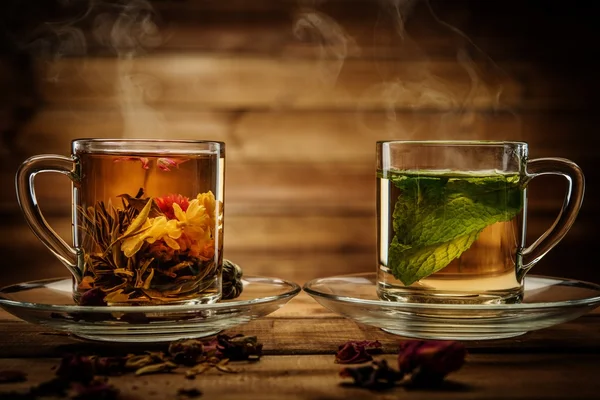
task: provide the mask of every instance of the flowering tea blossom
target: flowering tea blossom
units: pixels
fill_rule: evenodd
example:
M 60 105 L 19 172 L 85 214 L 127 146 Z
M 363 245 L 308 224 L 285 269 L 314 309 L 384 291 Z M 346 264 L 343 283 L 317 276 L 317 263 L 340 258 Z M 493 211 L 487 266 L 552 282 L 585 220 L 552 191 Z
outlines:
M 196 199 L 189 201 L 184 197 L 171 195 L 171 199 L 159 198 L 155 201 L 161 210 L 167 210 L 170 203 L 173 213 L 171 218 L 171 213 L 152 218 L 148 218 L 141 212 L 124 235 L 124 239 L 121 245 L 121 249 L 126 257 L 132 257 L 141 249 L 144 243 L 153 244 L 158 241 L 164 242 L 166 246 L 174 250 L 186 250 L 199 258 L 208 259 L 214 255 L 213 235 L 215 216 L 212 215 L 216 208 L 216 201 L 213 193 L 209 191 L 198 195 Z M 143 222 L 135 223 L 138 218 L 143 219 Z

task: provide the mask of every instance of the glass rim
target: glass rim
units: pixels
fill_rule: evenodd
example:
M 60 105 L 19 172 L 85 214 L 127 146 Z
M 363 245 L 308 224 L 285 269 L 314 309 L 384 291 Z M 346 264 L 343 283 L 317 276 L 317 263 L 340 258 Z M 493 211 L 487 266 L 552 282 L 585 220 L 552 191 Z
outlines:
M 71 141 L 71 148 L 74 153 L 137 153 L 160 154 L 170 153 L 173 154 L 216 154 L 223 153 L 225 148 L 225 143 L 221 141 L 185 139 L 168 139 L 104 138 L 78 138 Z
M 491 146 L 489 147 L 498 146 L 523 146 L 527 147 L 529 143 L 522 141 L 509 141 L 487 140 L 380 140 L 376 142 L 378 145 L 385 144 L 396 144 L 419 145 L 443 145 L 466 146 Z

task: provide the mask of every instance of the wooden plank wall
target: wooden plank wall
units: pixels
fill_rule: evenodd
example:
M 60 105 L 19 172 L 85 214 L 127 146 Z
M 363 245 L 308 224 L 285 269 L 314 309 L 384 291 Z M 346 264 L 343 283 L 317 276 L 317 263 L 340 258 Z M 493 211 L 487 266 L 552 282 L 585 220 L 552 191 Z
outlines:
M 537 266 L 535 272 L 600 281 L 600 269 L 569 263 L 571 255 L 591 248 L 598 215 L 597 148 L 600 143 L 592 103 L 595 65 L 585 50 L 589 35 L 585 9 L 565 10 L 558 2 L 476 1 L 430 1 L 431 10 L 424 1 L 236 1 L 131 1 L 135 8 L 92 9 L 87 15 L 79 10 L 61 10 L 72 18 L 40 29 L 17 30 L 20 48 L 33 57 L 18 61 L 8 52 L 0 63 L 3 144 L 0 177 L 3 189 L 0 195 L 2 265 L 0 275 L 2 283 L 61 275 L 66 273 L 29 231 L 18 211 L 12 182 L 18 164 L 31 155 L 42 153 L 68 154 L 70 141 L 77 137 L 174 138 L 223 140 L 227 143 L 226 212 L 226 256 L 240 263 L 248 273 L 274 275 L 303 282 L 318 275 L 375 270 L 375 141 L 386 139 L 474 139 L 519 140 L 530 142 L 532 157 L 555 156 L 571 158 L 585 170 L 588 187 L 581 215 L 566 239 Z M 565 186 L 559 179 L 543 178 L 531 185 L 529 242 L 539 236 L 552 222 L 560 208 Z M 51 224 L 65 237 L 70 237 L 68 182 L 63 177 L 43 176 L 38 179 L 38 196 Z M 558 22 L 574 28 L 557 32 Z M 403 7 L 413 4 L 412 13 Z

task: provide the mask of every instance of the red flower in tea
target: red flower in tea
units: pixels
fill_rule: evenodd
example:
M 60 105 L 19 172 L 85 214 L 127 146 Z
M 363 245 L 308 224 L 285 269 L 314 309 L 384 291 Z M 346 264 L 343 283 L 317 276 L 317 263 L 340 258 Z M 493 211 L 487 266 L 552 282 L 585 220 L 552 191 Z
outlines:
M 179 194 L 171 194 L 164 196 L 155 198 L 155 203 L 168 219 L 175 219 L 175 213 L 173 207 L 173 203 L 178 204 L 183 211 L 187 210 L 189 206 L 189 198 L 186 197 Z
M 181 160 L 169 158 L 158 158 L 156 162 L 157 166 L 163 171 L 167 172 L 171 170 L 173 168 L 178 168 L 179 164 L 180 164 L 186 161 L 187 160 Z

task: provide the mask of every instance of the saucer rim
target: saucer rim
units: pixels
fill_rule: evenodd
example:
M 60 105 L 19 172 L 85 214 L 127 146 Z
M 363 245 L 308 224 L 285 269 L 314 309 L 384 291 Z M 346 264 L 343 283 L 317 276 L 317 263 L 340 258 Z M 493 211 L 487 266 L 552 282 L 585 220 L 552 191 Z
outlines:
M 348 277 L 359 277 L 366 278 L 373 283 L 376 277 L 376 272 L 369 272 L 367 273 L 343 274 L 317 278 L 308 281 L 301 287 L 304 291 L 314 298 L 321 298 L 331 301 L 364 306 L 366 305 L 387 308 L 429 309 L 454 310 L 501 310 L 514 309 L 523 311 L 556 308 L 565 308 L 585 306 L 589 306 L 595 303 L 600 303 L 600 284 L 596 284 L 591 282 L 568 278 L 555 277 L 542 275 L 527 275 L 524 280 L 539 279 L 551 280 L 559 282 L 582 285 L 589 289 L 597 291 L 598 295 L 582 299 L 568 300 L 552 302 L 526 303 L 500 304 L 449 304 L 396 302 L 381 300 L 374 300 L 324 293 L 310 288 L 321 280 Z
M 56 304 L 25 302 L 7 299 L 3 297 L 7 290 L 21 286 L 27 285 L 31 285 L 31 288 L 38 288 L 51 283 L 67 280 L 71 281 L 73 277 L 61 277 L 27 281 L 9 285 L 0 288 L 0 306 L 6 306 L 52 312 L 78 312 L 95 313 L 99 314 L 120 312 L 125 313 L 144 313 L 142 312 L 154 313 L 160 311 L 167 311 L 172 312 L 211 310 L 227 309 L 234 307 L 248 307 L 256 305 L 260 305 L 292 298 L 299 294 L 303 288 L 300 285 L 292 281 L 274 277 L 257 275 L 249 275 L 242 277 L 242 281 L 251 281 L 255 283 L 265 283 L 263 281 L 276 281 L 282 284 L 289 286 L 289 289 L 282 294 L 245 300 L 226 300 L 214 303 L 202 304 L 197 304 L 138 306 L 82 306 L 74 304 Z

